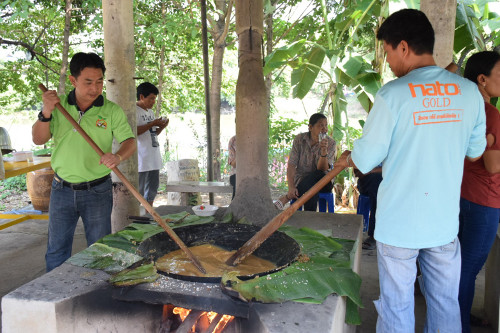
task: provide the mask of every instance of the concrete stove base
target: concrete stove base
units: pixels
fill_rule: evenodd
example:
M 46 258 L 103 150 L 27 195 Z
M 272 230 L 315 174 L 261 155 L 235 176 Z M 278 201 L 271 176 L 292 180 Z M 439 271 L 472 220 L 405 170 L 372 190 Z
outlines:
M 141 302 L 124 302 L 113 299 L 112 294 L 117 291 L 106 282 L 110 275 L 103 272 L 64 264 L 58 268 L 22 286 L 2 298 L 2 331 L 6 333 L 17 332 L 87 332 L 91 331 L 112 332 L 157 332 L 161 321 L 162 305 L 154 305 Z M 255 303 L 249 304 L 248 319 L 241 318 L 238 322 L 240 332 L 309 332 L 354 332 L 356 328 L 344 324 L 345 310 L 345 298 L 331 294 L 322 305 L 318 305 L 289 302 L 278 304 L 263 304 Z M 319 230 L 332 230 L 335 237 L 356 240 L 355 246 L 357 250 L 353 259 L 353 271 L 359 272 L 362 230 L 362 216 L 306 212 L 296 212 L 287 223 L 299 227 L 307 226 Z M 157 208 L 160 214 L 183 211 L 185 207 L 166 206 Z

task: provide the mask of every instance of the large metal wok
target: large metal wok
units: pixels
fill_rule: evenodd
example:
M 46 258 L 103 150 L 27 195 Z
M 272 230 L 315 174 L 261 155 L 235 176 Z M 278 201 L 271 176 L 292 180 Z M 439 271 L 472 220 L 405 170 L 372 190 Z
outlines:
M 252 225 L 227 223 L 212 223 L 208 224 L 189 226 L 176 228 L 175 231 L 181 240 L 189 247 L 204 244 L 212 244 L 229 251 L 238 249 L 256 233 L 260 228 Z M 258 257 L 268 260 L 275 264 L 277 268 L 269 271 L 262 272 L 249 276 L 240 276 L 239 279 L 247 279 L 268 274 L 281 269 L 287 266 L 296 259 L 300 252 L 300 248 L 298 244 L 295 240 L 283 233 L 278 231 L 269 237 L 253 254 Z M 137 253 L 143 257 L 155 261 L 159 258 L 168 253 L 179 249 L 178 245 L 165 233 L 159 233 L 147 239 L 140 244 Z M 220 282 L 220 277 L 203 277 L 189 276 L 170 273 L 160 272 L 161 273 L 174 278 L 188 281 L 199 282 Z

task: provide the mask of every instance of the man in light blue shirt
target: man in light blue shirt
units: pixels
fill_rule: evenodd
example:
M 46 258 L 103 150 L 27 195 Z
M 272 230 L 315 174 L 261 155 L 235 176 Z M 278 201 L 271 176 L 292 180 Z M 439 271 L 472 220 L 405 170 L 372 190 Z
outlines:
M 486 145 L 484 104 L 476 85 L 437 66 L 433 58 L 434 32 L 425 14 L 417 10 L 404 9 L 393 14 L 381 25 L 376 37 L 383 41 L 388 63 L 397 79 L 386 84 L 378 93 L 363 130 L 363 136 L 355 142 L 352 153 L 345 152 L 336 164 L 357 168 L 365 174 L 382 162 L 383 180 L 379 187 L 376 217 L 377 223 L 374 236 L 377 242 L 377 253 L 381 296 L 375 303 L 378 313 L 377 332 L 414 332 L 414 302 L 413 289 L 416 273 L 417 257 L 422 270 L 427 308 L 426 328 L 430 332 L 460 332 L 460 312 L 457 299 L 460 274 L 460 246 L 457 238 L 458 230 L 459 201 L 464 159 L 477 160 L 482 154 Z

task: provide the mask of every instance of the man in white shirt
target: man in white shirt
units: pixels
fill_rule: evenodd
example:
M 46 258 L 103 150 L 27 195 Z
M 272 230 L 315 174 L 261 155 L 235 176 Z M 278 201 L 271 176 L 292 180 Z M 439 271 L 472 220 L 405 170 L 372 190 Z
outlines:
M 139 182 L 139 192 L 152 206 L 159 186 L 159 171 L 162 166 L 162 162 L 159 144 L 158 140 L 158 136 L 168 124 L 169 120 L 162 118 L 155 118 L 154 112 L 151 109 L 155 103 L 159 91 L 154 85 L 148 82 L 144 82 L 137 87 L 137 142 L 138 160 Z

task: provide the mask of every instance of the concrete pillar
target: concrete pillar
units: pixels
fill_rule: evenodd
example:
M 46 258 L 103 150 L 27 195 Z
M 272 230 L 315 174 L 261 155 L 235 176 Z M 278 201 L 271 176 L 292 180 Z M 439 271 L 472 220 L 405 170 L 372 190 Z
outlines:
M 456 0 L 442 0 L 438 1 L 432 0 L 421 0 L 420 8 L 428 17 L 434 29 L 435 34 L 434 57 L 438 66 L 445 67 L 453 60 L 453 47 L 455 26 L 456 8 L 457 4 Z
M 125 112 L 132 129 L 136 134 L 136 91 L 134 79 L 135 67 L 133 0 L 116 1 L 110 0 L 102 0 L 103 14 L 104 36 L 104 59 L 106 67 L 106 94 L 108 99 L 120 105 Z M 118 183 L 114 188 L 114 203 L 112 217 L 112 232 L 116 232 L 122 229 L 129 223 L 127 219 L 128 215 L 139 215 L 139 203 L 113 173 L 113 181 Z M 119 169 L 132 184 L 137 188 L 138 184 L 138 170 L 137 153 L 120 165 Z M 113 151 L 118 150 L 118 145 L 115 141 Z

